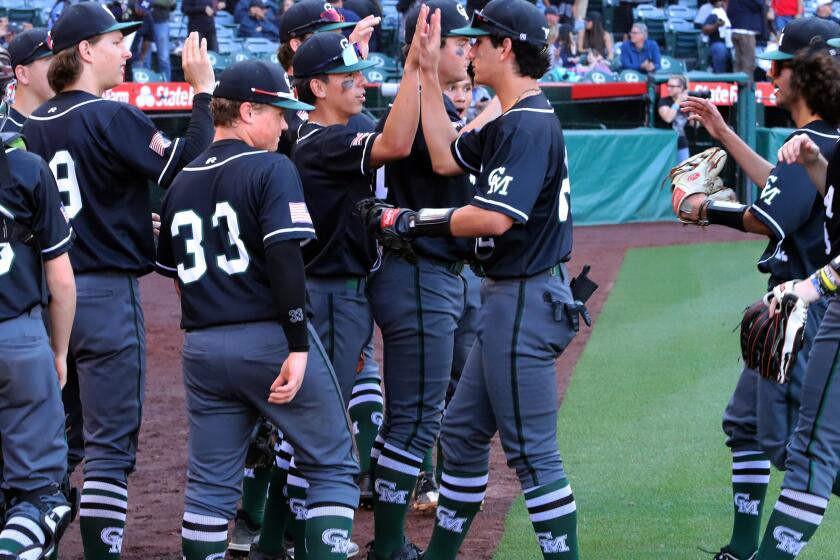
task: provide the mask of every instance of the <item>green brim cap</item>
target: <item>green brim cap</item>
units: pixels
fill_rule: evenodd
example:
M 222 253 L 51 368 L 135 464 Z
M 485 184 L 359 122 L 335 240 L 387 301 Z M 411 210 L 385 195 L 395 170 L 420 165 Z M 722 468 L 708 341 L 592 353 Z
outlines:
M 339 22 L 326 24 L 321 25 L 314 30 L 314 33 L 318 33 L 332 31 L 355 27 L 357 22 Z
M 316 108 L 312 105 L 295 100 L 279 100 L 270 102 L 269 104 L 277 107 L 292 110 L 296 110 L 311 111 Z
M 840 48 L 840 38 L 835 38 L 837 39 L 831 39 L 827 41 L 827 44 L 833 47 Z
M 778 50 L 773 50 L 773 51 L 761 53 L 756 55 L 756 59 L 757 58 L 764 60 L 789 60 L 794 58 L 794 55 Z
M 348 65 L 343 65 L 324 70 L 324 74 L 335 74 L 348 73 L 365 70 L 377 66 L 377 61 L 362 60 L 354 64 Z
M 485 36 L 490 35 L 490 32 L 482 29 L 469 26 L 465 26 L 463 27 L 454 29 L 450 31 L 449 35 L 454 36 L 461 36 L 472 37 Z

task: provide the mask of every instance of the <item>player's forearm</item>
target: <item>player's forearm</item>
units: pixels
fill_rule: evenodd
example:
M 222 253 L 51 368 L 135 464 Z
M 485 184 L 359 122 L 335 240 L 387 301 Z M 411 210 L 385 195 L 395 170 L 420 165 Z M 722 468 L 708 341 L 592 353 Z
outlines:
M 482 112 L 472 121 L 459 132 L 461 133 L 480 129 L 485 125 L 498 117 L 502 114 L 500 102 L 498 96 L 494 96 Z
M 811 180 L 821 196 L 824 197 L 826 193 L 827 173 L 828 161 L 820 154 L 815 162 L 805 165 L 805 167 Z
M 214 132 L 212 117 L 210 111 L 210 102 L 212 98 L 208 93 L 197 93 L 193 99 L 193 107 L 190 121 L 185 135 L 182 139 L 184 147 L 177 162 L 173 162 L 173 166 L 161 180 L 161 188 L 167 188 L 178 172 L 209 146 L 212 141 Z
M 421 117 L 424 136 L 432 162 L 434 173 L 447 176 L 463 174 L 464 170 L 456 163 L 450 151 L 450 145 L 458 136 L 447 115 L 437 73 L 421 72 L 420 77 L 423 93 L 421 97 Z
M 475 206 L 468 205 L 458 209 L 453 214 L 450 221 L 450 230 L 453 237 L 499 237 L 512 227 L 513 219 L 501 213 L 483 209 Z
M 273 244 L 266 251 L 266 259 L 269 282 L 277 314 L 287 340 L 290 352 L 307 352 L 309 348 L 306 302 L 305 273 L 304 265 L 298 239 L 294 239 Z
M 374 167 L 387 162 L 404 158 L 410 154 L 420 116 L 420 101 L 418 76 L 416 71 L 406 71 L 400 83 L 399 90 L 384 126 L 382 134 L 377 138 L 372 154 L 371 160 Z
M 750 179 L 759 189 L 763 188 L 773 168 L 772 164 L 760 156 L 753 150 L 731 129 L 727 128 L 726 132 L 723 133 L 719 139 L 730 156 L 734 158 L 737 163 Z
M 50 323 L 50 344 L 55 355 L 59 357 L 66 357 L 76 308 L 76 290 L 73 272 L 68 255 L 66 254 L 44 262 L 46 279 L 51 298 L 48 308 Z

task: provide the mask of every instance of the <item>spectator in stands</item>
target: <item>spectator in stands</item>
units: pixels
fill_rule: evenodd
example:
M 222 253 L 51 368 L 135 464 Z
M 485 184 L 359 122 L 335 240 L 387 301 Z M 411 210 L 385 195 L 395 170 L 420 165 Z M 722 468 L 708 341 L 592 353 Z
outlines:
M 7 17 L 0 17 L 0 47 L 4 48 L 4 49 L 8 47 L 8 43 L 6 40 L 6 35 L 8 31 L 9 21 Z
M 250 0 L 238 0 L 234 10 L 234 22 L 240 24 L 247 16 L 250 10 Z M 266 0 L 267 4 L 267 12 L 266 17 L 276 22 L 278 21 L 277 11 L 277 6 L 274 0 Z
M 468 121 L 472 121 L 477 115 L 481 114 L 492 100 L 492 96 L 488 90 L 481 86 L 477 86 L 472 91 L 472 103 L 468 112 Z
M 771 5 L 774 16 L 774 29 L 777 34 L 781 32 L 787 23 L 798 17 L 802 17 L 804 13 L 804 9 L 803 0 L 772 0 Z
M 702 28 L 715 6 L 714 0 L 707 0 L 701 5 L 699 5 L 693 21 L 695 28 L 702 29 Z
M 135 0 L 133 6 L 123 14 L 122 18 L 116 18 L 120 21 L 140 21 L 143 25 L 136 31 L 130 50 L 133 56 L 126 62 L 125 81 L 132 81 L 132 68 L 150 68 L 151 46 L 154 41 L 154 22 L 151 11 L 151 0 Z
M 549 8 L 554 8 L 559 19 L 559 23 L 564 24 L 562 23 L 574 24 L 575 17 L 574 15 L 576 6 L 578 2 L 577 0 L 544 0 L 546 7 L 546 13 Z
M 344 7 L 354 12 L 361 20 L 368 16 L 382 17 L 382 8 L 377 0 L 344 0 Z M 374 30 L 373 34 L 369 43 L 370 50 L 375 52 L 379 50 L 381 42 L 381 26 L 376 26 Z
M 762 33 L 764 29 L 764 5 L 763 0 L 729 0 L 726 11 L 732 26 L 731 33 L 731 38 L 734 50 L 733 71 L 738 72 L 744 72 L 752 80 L 756 66 L 756 36 Z
M 657 111 L 658 115 L 663 122 L 671 126 L 678 136 L 678 154 L 677 161 L 683 161 L 689 157 L 689 152 L 688 141 L 685 132 L 685 128 L 688 121 L 687 115 L 680 110 L 680 103 L 687 98 L 687 78 L 682 75 L 677 74 L 669 76 L 667 83 L 668 96 L 663 96 L 659 101 L 657 105 Z
M 557 36 L 557 31 L 560 24 L 560 18 L 559 13 L 556 7 L 552 6 L 547 6 L 545 10 L 544 14 L 549 30 L 549 38 L 553 35 Z
M 550 39 L 549 46 L 552 51 L 551 56 L 552 66 L 557 66 L 562 68 L 571 69 L 576 67 L 579 61 L 576 44 L 572 34 L 572 29 L 571 25 L 565 23 L 558 26 L 556 33 L 556 37 L 552 40 L 552 34 L 548 35 Z
M 0 35 L 0 46 L 7 48 L 10 43 L 12 42 L 16 35 L 20 33 L 24 30 L 20 23 L 16 22 L 9 22 L 7 18 L 3 18 L 6 19 L 6 24 L 2 31 L 2 35 Z
M 633 9 L 639 5 L 653 3 L 653 0 L 620 0 L 614 14 L 614 18 L 613 31 L 617 33 L 622 33 L 625 41 L 630 38 L 629 33 L 634 22 Z
M 176 0 L 153 0 L 152 11 L 152 18 L 154 22 L 154 42 L 156 49 L 156 58 L 159 71 L 167 82 L 171 81 L 170 45 L 169 40 L 169 20 L 172 10 L 176 5 Z
M 615 51 L 612 34 L 606 31 L 603 24 L 603 16 L 598 12 L 590 12 L 585 19 L 585 27 L 578 35 L 577 49 L 580 54 L 587 53 L 587 58 L 591 57 L 591 52 L 595 52 L 602 58 L 607 60 L 608 64 L 613 60 Z
M 207 40 L 207 49 L 213 51 L 218 52 L 218 45 L 215 22 L 215 15 L 219 10 L 224 9 L 225 4 L 223 0 L 182 0 L 182 12 L 188 16 L 188 33 L 198 32 L 200 37 Z
M 708 37 L 710 62 L 714 73 L 724 73 L 728 71 L 731 63 L 731 24 L 726 13 L 726 0 L 715 0 L 715 7 L 708 16 L 702 28 L 702 32 Z
M 645 73 L 653 73 L 661 67 L 661 57 L 659 48 L 656 42 L 647 38 L 647 28 L 645 24 L 641 23 L 634 23 L 630 30 L 630 39 L 622 43 L 621 48 L 621 70 L 630 69 Z
M 838 18 L 833 15 L 832 0 L 817 0 L 817 7 L 815 12 L 815 16 L 823 19 L 827 19 L 835 22 L 836 23 L 840 24 L 840 18 Z
M 250 0 L 250 5 L 248 15 L 242 19 L 239 28 L 239 35 L 242 37 L 250 37 L 265 38 L 274 41 L 279 41 L 279 31 L 276 25 L 266 17 L 268 10 L 268 6 L 266 0 Z
M 472 95 L 473 85 L 471 79 L 466 79 L 449 85 L 444 92 L 450 99 L 455 106 L 459 116 L 466 121 L 472 101 Z

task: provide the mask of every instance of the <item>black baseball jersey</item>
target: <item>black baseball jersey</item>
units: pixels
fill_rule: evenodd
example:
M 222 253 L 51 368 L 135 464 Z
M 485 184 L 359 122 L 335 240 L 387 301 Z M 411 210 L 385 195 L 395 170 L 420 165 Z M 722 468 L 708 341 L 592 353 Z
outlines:
M 278 152 L 291 157 L 292 150 L 297 141 L 300 128 L 304 123 L 308 121 L 309 113 L 302 110 L 296 110 L 286 109 L 284 114 L 287 125 L 287 130 L 281 135 L 278 148 Z M 347 127 L 356 132 L 371 132 L 375 130 L 377 124 L 363 112 L 353 116 L 349 119 Z
M 265 249 L 275 243 L 291 239 L 309 240 L 315 238 L 315 231 L 305 203 L 299 176 L 289 159 L 282 155 L 253 148 L 238 140 L 217 141 L 180 172 L 163 198 L 161 231 L 159 238 L 156 268 L 162 274 L 179 279 L 183 312 L 181 326 L 187 330 L 229 324 L 278 320 L 266 271 Z
M 303 245 L 303 253 L 307 274 L 319 276 L 366 276 L 372 268 L 378 255 L 374 238 L 354 213 L 356 203 L 373 195 L 374 172 L 370 167 L 371 148 L 378 132 L 356 132 L 347 126 L 337 125 L 325 127 L 313 122 L 308 122 L 300 127 L 300 136 L 294 149 L 292 158 L 300 173 L 307 205 L 311 213 L 319 241 Z
M 829 254 L 830 259 L 836 258 L 840 253 L 840 200 L 836 199 L 840 188 L 840 149 L 836 149 L 837 144 L 835 144 L 835 148 L 831 156 L 827 157 L 828 161 L 827 177 L 825 188 L 824 207 L 825 247 Z
M 492 239 L 493 251 L 485 250 L 482 265 L 487 276 L 493 278 L 512 278 L 532 276 L 570 258 L 572 246 L 572 220 L 566 148 L 560 124 L 546 97 L 541 93 L 518 101 L 510 110 L 478 131 L 465 132 L 452 143 L 451 150 L 456 162 L 466 171 L 477 176 L 477 191 L 470 204 L 484 209 L 503 213 L 514 220 L 514 225 L 502 236 Z
M 395 206 L 409 209 L 460 207 L 469 203 L 475 191 L 468 174 L 450 177 L 442 176 L 434 173 L 428 149 L 422 130 L 422 124 L 418 124 L 418 128 L 410 154 L 407 158 L 386 164 L 384 168 L 385 178 L 385 185 L 388 189 L 387 201 Z M 413 250 L 419 255 L 438 260 L 449 261 L 464 260 L 471 257 L 472 240 L 464 238 L 445 237 L 441 238 L 421 237 L 412 242 Z M 444 95 L 444 104 L 451 122 L 456 129 L 460 130 L 465 124 L 458 114 L 454 105 L 448 97 Z M 378 123 L 378 129 L 382 131 L 390 109 Z
M 819 195 L 803 166 L 797 164 L 791 165 L 781 162 L 773 168 L 764 187 L 759 194 L 759 198 L 750 207 L 750 213 L 766 225 L 773 233 L 758 263 L 759 271 L 770 274 L 769 287 L 789 280 L 805 277 L 828 261 L 824 231 L 824 214 Z M 830 156 L 838 138 L 838 131 L 823 121 L 814 121 L 803 128 L 795 131 L 788 138 L 806 132 L 826 156 Z
M 55 258 L 70 250 L 73 235 L 63 208 L 55 182 L 45 162 L 38 156 L 15 149 L 11 149 L 6 152 L 14 185 L 10 188 L 0 188 L 0 229 L 10 227 L 6 221 L 13 221 L 31 231 L 36 243 L 28 244 L 15 240 L 0 244 L 0 322 L 19 316 L 35 306 L 47 304 L 47 293 L 42 261 Z
M 8 116 L 0 129 L 0 132 L 11 133 L 20 132 L 27 117 L 25 117 L 12 107 L 8 108 Z M 0 123 L 3 123 L 3 117 L 0 115 Z
M 54 175 L 66 209 L 78 237 L 70 254 L 75 273 L 117 271 L 140 275 L 153 269 L 154 245 L 150 215 L 149 180 L 166 187 L 176 172 L 175 165 L 183 148 L 184 139 L 170 140 L 157 130 L 149 118 L 138 109 L 127 104 L 103 99 L 82 91 L 72 91 L 59 94 L 38 108 L 27 120 L 23 129 L 29 148 L 47 161 Z

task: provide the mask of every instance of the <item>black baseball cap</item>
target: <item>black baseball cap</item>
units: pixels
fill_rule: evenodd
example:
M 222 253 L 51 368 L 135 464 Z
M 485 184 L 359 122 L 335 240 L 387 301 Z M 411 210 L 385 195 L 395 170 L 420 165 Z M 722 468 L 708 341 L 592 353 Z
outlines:
M 319 0 L 304 0 L 291 6 L 281 17 L 279 26 L 280 42 L 285 43 L 293 38 L 312 33 L 336 30 L 355 26 L 356 22 L 347 22 L 342 14 L 337 11 L 330 3 Z
M 464 27 L 469 24 L 470 20 L 463 5 L 455 0 L 431 0 L 425 3 L 429 8 L 429 18 L 437 8 L 441 10 L 441 37 L 447 37 L 458 36 L 453 30 Z M 404 40 L 406 44 L 410 44 L 413 39 L 416 27 L 417 20 L 421 6 L 417 5 L 408 12 L 405 22 L 405 36 Z
M 287 75 L 280 66 L 269 61 L 252 59 L 239 62 L 230 66 L 221 73 L 212 96 L 227 99 L 272 105 L 285 109 L 311 111 L 314 107 L 296 99 Z
M 136 30 L 141 26 L 143 22 L 129 22 L 119 23 L 106 7 L 96 2 L 82 2 L 65 8 L 49 33 L 49 43 L 54 54 L 74 46 L 83 40 L 114 31 L 121 31 L 124 36 Z
M 831 46 L 840 46 L 840 44 L 832 44 L 830 40 L 840 38 L 840 25 L 832 21 L 816 17 L 805 17 L 792 20 L 785 26 L 779 38 L 779 46 L 778 50 L 758 54 L 757 58 L 768 60 L 789 60 L 794 58 L 797 52 L 804 48 L 811 46 L 818 48 L 827 48 Z
M 358 51 L 343 35 L 335 33 L 324 33 L 314 35 L 307 39 L 298 49 L 294 55 L 292 64 L 295 78 L 309 77 L 324 74 L 333 74 L 346 73 L 364 70 L 375 66 L 376 62 L 361 59 Z
M 469 26 L 452 30 L 452 34 L 459 36 L 469 36 L 473 37 L 489 35 L 493 33 L 526 43 L 543 47 L 547 45 L 549 30 L 544 16 L 536 6 L 524 0 L 492 0 L 482 10 L 474 12 Z
M 44 28 L 32 28 L 16 36 L 9 45 L 9 50 L 11 62 L 13 68 L 19 65 L 27 65 L 39 59 L 52 56 L 52 52 L 47 44 L 47 30 Z

